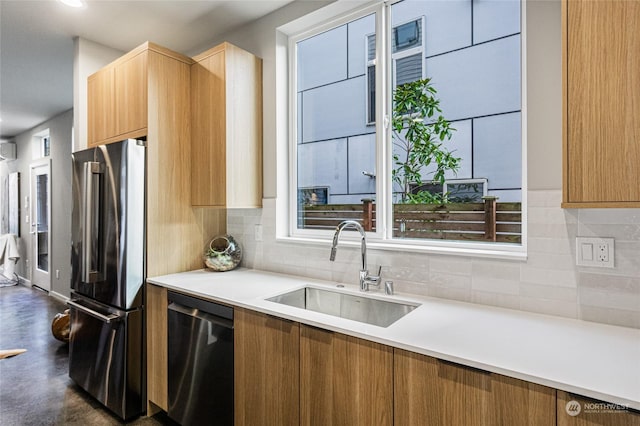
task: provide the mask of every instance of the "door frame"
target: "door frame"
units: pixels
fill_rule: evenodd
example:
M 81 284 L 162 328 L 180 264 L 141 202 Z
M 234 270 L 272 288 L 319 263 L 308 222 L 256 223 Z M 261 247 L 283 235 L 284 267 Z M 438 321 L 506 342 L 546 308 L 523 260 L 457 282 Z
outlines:
M 29 195 L 30 199 L 29 206 L 29 221 L 30 249 L 27 257 L 31 259 L 30 266 L 30 276 L 31 284 L 43 289 L 47 291 L 51 291 L 51 258 L 52 223 L 51 218 L 52 207 L 51 204 L 52 200 L 51 191 L 52 186 L 51 177 L 51 158 L 46 157 L 31 162 L 29 166 Z M 48 235 L 47 242 L 48 264 L 48 271 L 44 272 L 43 270 L 38 269 L 37 252 L 36 254 L 37 244 L 37 231 L 33 225 L 37 215 L 36 213 L 37 201 L 34 196 L 35 184 L 33 177 L 34 168 L 46 167 L 48 176 L 47 183 L 47 201 Z

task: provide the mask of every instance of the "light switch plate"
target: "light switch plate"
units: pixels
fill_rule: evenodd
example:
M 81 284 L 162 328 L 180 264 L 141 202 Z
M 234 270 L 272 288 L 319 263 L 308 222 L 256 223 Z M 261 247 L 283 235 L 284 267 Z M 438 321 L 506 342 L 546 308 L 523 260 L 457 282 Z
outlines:
M 576 264 L 580 266 L 614 268 L 615 263 L 614 240 L 613 238 L 604 238 L 576 237 Z

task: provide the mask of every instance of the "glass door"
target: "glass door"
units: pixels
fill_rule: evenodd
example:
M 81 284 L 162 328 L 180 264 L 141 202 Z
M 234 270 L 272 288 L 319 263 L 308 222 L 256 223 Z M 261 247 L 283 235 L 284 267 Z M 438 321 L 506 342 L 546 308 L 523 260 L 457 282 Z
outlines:
M 31 280 L 32 284 L 48 291 L 50 290 L 50 215 L 50 163 L 47 159 L 46 162 L 31 165 L 31 228 Z

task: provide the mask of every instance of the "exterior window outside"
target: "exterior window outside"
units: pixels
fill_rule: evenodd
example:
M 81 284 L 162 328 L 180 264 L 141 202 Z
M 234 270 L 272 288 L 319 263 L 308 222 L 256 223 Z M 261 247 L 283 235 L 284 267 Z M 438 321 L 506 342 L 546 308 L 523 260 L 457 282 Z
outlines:
M 46 157 L 50 156 L 50 137 L 48 136 L 43 136 L 41 140 L 41 148 L 42 157 Z
M 376 200 L 397 200 L 398 186 L 378 183 L 390 181 L 390 176 L 382 176 L 377 171 L 378 160 L 387 146 L 393 146 L 391 137 L 380 124 L 381 112 L 376 110 L 376 87 L 386 87 L 376 80 L 381 65 L 390 62 L 390 85 L 384 89 L 390 99 L 396 86 L 426 78 L 430 79 L 444 117 L 456 131 L 441 145 L 460 159 L 458 171 L 447 171 L 445 185 L 432 181 L 434 164 L 421 168 L 423 190 L 457 195 L 459 200 L 482 202 L 482 196 L 496 196 L 499 203 L 515 203 L 508 209 L 519 210 L 522 199 L 521 58 L 521 0 L 488 1 L 484 0 L 419 1 L 402 0 L 388 6 L 390 34 L 376 33 L 376 13 L 362 16 L 295 42 L 296 157 L 298 229 L 331 229 L 338 218 L 359 220 L 367 208 L 365 200 L 373 200 L 372 230 L 376 230 L 378 211 L 383 208 Z M 403 225 L 394 207 L 386 226 L 395 230 L 385 238 L 443 238 L 430 233 L 406 235 L 398 232 Z M 308 213 L 306 206 L 337 206 L 323 216 Z M 376 55 L 376 40 L 379 36 L 390 42 L 387 52 Z M 380 196 L 386 187 L 396 195 Z M 503 242 L 519 243 L 520 239 L 497 239 Z M 392 154 L 397 154 L 398 148 L 394 146 Z M 393 166 L 389 160 L 389 174 Z

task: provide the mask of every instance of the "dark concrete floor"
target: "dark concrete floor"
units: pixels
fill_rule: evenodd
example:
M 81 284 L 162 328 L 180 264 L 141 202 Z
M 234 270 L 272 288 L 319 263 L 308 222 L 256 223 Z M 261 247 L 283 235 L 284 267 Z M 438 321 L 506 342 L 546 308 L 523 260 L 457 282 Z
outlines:
M 63 312 L 67 308 L 63 303 L 34 288 L 18 285 L 9 287 L 0 287 L 0 349 L 25 348 L 27 352 L 14 357 L 0 360 L 0 426 L 25 425 L 118 425 L 123 423 L 88 394 L 72 382 L 68 375 L 68 345 L 55 339 L 51 332 L 51 323 L 56 313 Z M 176 425 L 166 415 L 160 414 L 153 417 L 142 417 L 127 424 L 133 425 Z

